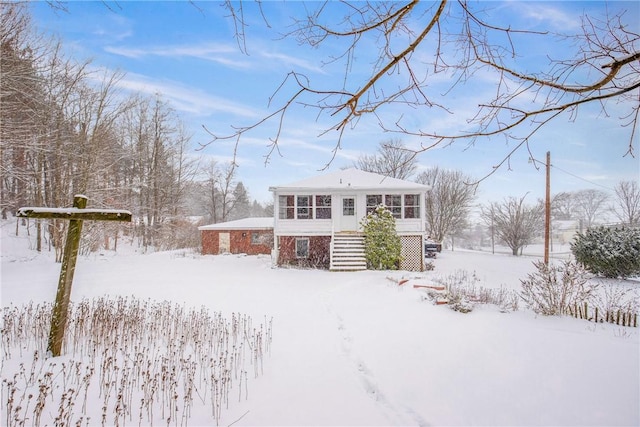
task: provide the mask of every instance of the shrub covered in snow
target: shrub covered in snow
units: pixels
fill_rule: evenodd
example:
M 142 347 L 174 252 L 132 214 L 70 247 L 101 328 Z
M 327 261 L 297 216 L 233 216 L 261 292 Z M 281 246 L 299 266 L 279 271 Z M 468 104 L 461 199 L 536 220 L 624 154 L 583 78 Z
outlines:
M 564 261 L 559 265 L 548 265 L 541 261 L 535 261 L 536 272 L 529 273 L 527 278 L 521 281 L 522 288 L 521 297 L 529 308 L 537 313 L 545 315 L 564 315 L 569 305 L 580 304 L 591 301 L 595 295 L 596 285 L 588 282 L 587 272 L 579 265 L 571 261 Z
M 480 286 L 480 279 L 476 276 L 475 272 L 471 273 L 464 270 L 459 270 L 454 273 L 446 276 L 439 276 L 434 279 L 435 283 L 445 287 L 445 297 L 449 303 L 449 307 L 456 311 L 464 312 L 468 312 L 472 310 L 474 304 L 493 304 L 498 306 L 502 312 L 518 311 L 518 296 L 516 292 L 502 287 L 498 288 L 492 288 Z
M 600 227 L 588 229 L 585 234 L 579 233 L 570 247 L 577 261 L 589 271 L 595 274 L 611 278 L 623 278 L 640 275 L 640 228 L 611 228 Z
M 600 291 L 596 298 L 596 305 L 601 313 L 606 314 L 607 312 L 612 313 L 622 312 L 633 313 L 638 313 L 640 309 L 640 293 L 636 290 L 632 288 L 624 286 L 620 286 L 620 284 L 615 282 L 609 283 L 605 282 L 600 284 Z
M 395 219 L 390 211 L 383 205 L 379 205 L 375 210 L 371 212 L 363 219 L 362 224 L 365 237 L 365 255 L 367 262 L 368 268 L 372 269 L 387 270 L 393 270 L 398 269 L 401 258 L 401 243 L 399 238 L 396 233 L 396 228 Z

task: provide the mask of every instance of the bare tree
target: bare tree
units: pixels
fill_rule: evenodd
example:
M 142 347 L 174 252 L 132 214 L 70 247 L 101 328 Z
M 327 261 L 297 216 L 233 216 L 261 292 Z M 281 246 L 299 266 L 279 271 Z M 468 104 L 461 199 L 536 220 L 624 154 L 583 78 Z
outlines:
M 415 159 L 416 155 L 415 151 L 407 149 L 400 139 L 391 139 L 380 143 L 376 154 L 370 155 L 361 155 L 354 164 L 354 167 L 364 171 L 376 173 L 387 176 L 400 179 L 408 179 L 414 174 L 417 167 Z
M 571 192 L 562 192 L 553 196 L 551 201 L 551 205 L 552 215 L 554 219 L 559 220 L 569 220 L 575 217 L 576 211 L 576 207 L 575 194 Z
M 578 218 L 581 222 L 581 225 L 587 228 L 592 227 L 595 223 L 600 215 L 604 212 L 609 196 L 608 194 L 602 191 L 593 189 L 588 189 L 584 190 L 581 190 L 574 193 L 575 207 Z
M 615 204 L 612 209 L 614 213 L 620 221 L 631 226 L 640 226 L 640 186 L 637 181 L 621 181 L 614 188 L 616 196 Z
M 2 58 L 0 68 L 0 166 L 1 170 L 0 189 L 0 203 L 3 217 L 8 212 L 14 213 L 18 207 L 23 206 L 29 195 L 32 175 L 29 170 L 29 149 L 33 142 L 32 136 L 37 132 L 38 123 L 37 112 L 40 106 L 39 100 L 41 96 L 37 82 L 37 72 L 35 68 L 35 48 L 29 48 L 30 34 L 30 17 L 25 14 L 26 4 L 2 2 L 0 6 L 0 53 Z
M 229 162 L 222 167 L 219 180 L 217 181 L 218 192 L 220 196 L 220 213 L 221 211 L 220 221 L 223 222 L 228 221 L 234 210 L 237 201 L 234 196 L 234 190 L 236 186 L 235 176 L 236 178 L 236 164 L 233 162 Z
M 220 172 L 218 164 L 215 160 L 211 159 L 204 167 L 204 172 L 206 179 L 203 184 L 204 188 L 203 190 L 206 195 L 205 208 L 205 214 L 209 223 L 215 223 L 219 222 L 219 218 L 218 207 L 219 203 L 218 184 L 217 184 L 220 179 Z
M 541 202 L 532 206 L 524 204 L 525 196 L 519 199 L 512 197 L 505 199 L 502 203 L 493 202 L 486 207 L 483 206 L 481 215 L 486 224 L 493 228 L 499 239 L 503 242 L 511 249 L 514 256 L 518 255 L 523 247 L 533 242 L 534 238 L 538 236 L 542 230 L 544 219 L 544 208 Z
M 139 222 L 136 230 L 142 230 L 142 242 L 145 247 L 155 244 L 156 231 L 162 231 L 164 242 L 175 240 L 172 226 L 185 210 L 183 203 L 187 182 L 193 178 L 194 166 L 186 154 L 190 138 L 186 133 L 179 118 L 167 103 L 158 96 L 154 99 L 140 99 L 124 96 L 116 90 L 122 73 L 93 71 L 89 62 L 65 56 L 61 41 L 40 38 L 30 26 L 29 9 L 23 2 L 2 2 L 1 7 L 0 36 L 2 59 L 0 70 L 0 145 L 1 166 L 0 191 L 3 214 L 25 205 L 67 207 L 75 193 L 88 194 L 93 205 L 131 209 Z M 91 246 L 110 245 L 107 234 L 118 236 L 114 227 L 88 225 L 85 241 Z M 62 254 L 64 232 L 67 221 L 49 221 L 50 240 L 59 261 Z M 37 250 L 41 245 L 41 226 L 36 222 Z
M 472 202 L 475 198 L 476 185 L 470 183 L 474 179 L 460 171 L 445 170 L 438 167 L 434 167 L 418 175 L 416 182 L 432 186 L 426 197 L 425 211 L 429 235 L 433 239 L 440 242 L 448 235 L 462 230 L 466 225 Z
M 311 48 L 331 44 L 331 56 L 323 59 L 323 63 L 339 64 L 344 71 L 343 77 L 334 79 L 335 87 L 319 86 L 310 76 L 297 71 L 290 71 L 275 91 L 283 101 L 279 104 L 271 103 L 272 112 L 253 124 L 234 126 L 230 134 L 211 132 L 213 139 L 236 139 L 271 120 L 277 122 L 271 138 L 271 153 L 276 150 L 290 110 L 299 106 L 316 109 L 318 120 L 326 124 L 323 134 L 333 130 L 338 132 L 336 151 L 340 146 L 343 133 L 356 126 L 363 117 L 370 116 L 383 131 L 415 136 L 423 140 L 421 151 L 463 139 L 473 144 L 501 135 L 514 145 L 504 158 L 496 160 L 495 170 L 507 162 L 516 150 L 527 147 L 532 136 L 553 120 L 574 121 L 580 107 L 593 104 L 607 116 L 614 104 L 620 125 L 629 128 L 629 143 L 620 153 L 633 154 L 633 141 L 639 118 L 638 91 L 640 87 L 640 36 L 634 28 L 638 17 L 627 11 L 624 3 L 609 4 L 604 16 L 583 15 L 580 30 L 561 34 L 551 31 L 535 31 L 497 24 L 500 15 L 488 10 L 487 2 L 450 1 L 422 2 L 412 0 L 400 2 L 322 2 L 314 9 L 304 8 L 306 16 L 293 17 L 294 25 L 288 36 Z M 530 46 L 540 42 L 564 43 L 566 56 L 547 60 L 532 68 L 522 60 Z M 444 117 L 457 113 L 457 122 L 468 124 L 452 134 L 447 128 L 426 130 L 420 122 L 402 114 L 402 107 L 404 111 L 419 110 L 431 116 Z M 452 95 L 469 96 L 468 84 L 491 81 L 493 90 L 476 96 L 469 112 L 463 116 L 451 106 Z M 246 50 L 245 31 L 248 27 L 242 8 L 230 0 L 225 0 L 241 47 Z M 352 72 L 361 61 L 372 68 L 367 77 Z M 257 7 L 264 18 L 267 6 L 257 1 Z M 440 80 L 450 82 L 447 89 L 438 84 Z M 342 51 L 336 51 L 336 46 L 346 46 Z
M 144 248 L 155 246 L 171 247 L 166 241 L 171 236 L 170 228 L 176 217 L 183 213 L 186 181 L 192 174 L 192 164 L 186 160 L 186 149 L 189 137 L 184 134 L 180 119 L 168 103 L 158 95 L 153 98 L 143 98 L 138 100 L 136 106 L 125 113 L 122 125 L 125 129 L 122 133 L 131 162 L 129 175 L 134 213 L 139 220 L 136 231 Z M 157 241 L 162 234 L 165 241 Z
M 236 183 L 235 179 L 236 175 L 236 164 L 232 162 L 227 163 L 221 166 L 213 159 L 207 166 L 206 171 L 207 178 L 206 185 L 206 191 L 208 195 L 207 204 L 208 215 L 213 223 L 226 222 L 233 218 L 235 208 L 238 200 L 235 196 L 242 195 L 243 192 L 246 199 L 246 192 L 243 185 L 239 190 L 238 187 L 242 183 Z M 235 191 L 237 188 L 240 193 Z M 248 205 L 248 197 L 246 202 Z

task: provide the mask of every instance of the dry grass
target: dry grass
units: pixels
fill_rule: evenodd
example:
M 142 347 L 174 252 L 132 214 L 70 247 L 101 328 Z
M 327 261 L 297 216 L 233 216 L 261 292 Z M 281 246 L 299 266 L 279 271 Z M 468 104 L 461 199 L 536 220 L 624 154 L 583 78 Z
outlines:
M 206 309 L 194 310 L 167 302 L 140 301 L 134 298 L 84 300 L 71 306 L 63 350 L 64 357 L 50 358 L 45 357 L 52 308 L 50 304 L 30 304 L 20 307 L 12 306 L 3 308 L 2 341 L 2 403 L 3 423 L 8 426 L 68 425 L 187 425 L 194 407 L 207 408 L 211 422 L 218 423 L 229 402 L 248 398 L 248 379 L 262 373 L 264 355 L 269 352 L 272 339 L 272 321 L 267 319 L 255 326 L 252 317 L 233 313 L 229 319 L 219 313 L 209 314 Z

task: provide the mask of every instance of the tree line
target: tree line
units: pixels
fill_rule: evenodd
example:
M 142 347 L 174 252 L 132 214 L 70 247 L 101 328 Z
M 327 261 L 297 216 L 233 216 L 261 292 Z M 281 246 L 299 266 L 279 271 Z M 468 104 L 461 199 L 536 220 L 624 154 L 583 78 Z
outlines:
M 187 216 L 196 215 L 209 222 L 219 222 L 246 216 L 265 214 L 265 208 L 256 202 L 250 204 L 248 192 L 238 180 L 234 164 L 219 164 L 213 161 L 203 167 L 200 159 L 188 155 L 191 138 L 178 114 L 162 95 L 148 96 L 123 91 L 118 84 L 125 74 L 94 67 L 90 61 L 80 61 L 65 55 L 62 42 L 39 35 L 31 22 L 27 3 L 0 3 L 2 17 L 0 27 L 2 66 L 0 70 L 0 110 L 1 160 L 0 201 L 3 219 L 13 214 L 22 206 L 69 207 L 75 193 L 88 195 L 90 206 L 132 210 L 136 222 L 126 231 L 144 248 L 156 247 L 168 249 L 198 244 L 197 231 Z M 89 224 L 83 240 L 88 250 L 116 245 L 123 226 L 108 224 Z M 40 221 L 36 223 L 37 249 L 48 243 L 61 258 L 62 242 L 66 226 L 65 221 L 50 221 L 44 234 Z
M 3 217 L 13 213 L 21 206 L 69 207 L 74 194 L 89 194 L 91 206 L 130 209 L 137 220 L 127 231 L 143 247 L 173 248 L 197 245 L 198 235 L 188 216 L 203 217 L 209 224 L 250 216 L 272 215 L 272 207 L 250 202 L 248 191 L 237 179 L 235 163 L 204 162 L 188 155 L 191 138 L 177 113 L 159 93 L 151 97 L 123 91 L 118 84 L 124 74 L 94 68 L 90 61 L 78 61 L 64 55 L 61 42 L 43 37 L 33 29 L 26 3 L 2 3 L 0 28 L 2 63 L 0 79 L 0 118 L 1 154 L 0 205 Z M 464 173 L 435 167 L 416 175 L 416 151 L 407 149 L 398 139 L 381 142 L 377 154 L 361 156 L 355 167 L 403 179 L 412 179 L 431 186 L 425 205 L 429 235 L 437 241 L 452 238 L 469 226 L 469 217 L 475 202 L 477 185 L 469 184 L 476 181 Z M 615 200 L 597 189 L 556 195 L 552 204 L 555 219 L 579 219 L 588 229 L 606 209 L 613 212 L 620 222 L 638 225 L 640 199 L 637 181 L 620 182 L 615 189 Z M 481 218 L 515 253 L 537 236 L 541 226 L 540 202 L 527 204 L 523 195 L 483 206 Z M 92 225 L 87 244 L 93 248 L 117 245 L 119 228 L 112 224 Z M 37 223 L 38 249 L 42 244 L 42 235 L 50 236 L 49 244 L 57 250 L 61 249 L 65 222 L 48 222 L 48 233 L 43 233 Z M 621 67 L 634 66 L 625 59 L 611 76 L 616 77 Z M 620 53 L 635 58 L 637 54 L 622 49 Z M 624 48 L 630 42 L 620 39 Z
M 400 139 L 391 139 L 380 143 L 376 154 L 360 156 L 354 163 L 356 168 L 401 179 L 410 179 L 430 186 L 425 202 L 427 232 L 430 238 L 439 242 L 450 238 L 453 246 L 454 237 L 461 235 L 472 226 L 471 215 L 477 199 L 478 180 L 460 171 L 443 169 L 436 165 L 416 175 L 418 167 L 415 152 L 405 147 Z M 608 215 L 616 219 L 619 224 L 635 227 L 640 226 L 640 185 L 635 181 L 621 181 L 614 186 L 614 197 L 601 190 L 591 189 L 558 193 L 552 197 L 551 204 L 552 221 L 571 220 L 579 222 L 579 232 L 588 229 L 599 223 Z M 519 255 L 523 249 L 542 235 L 544 224 L 544 201 L 539 200 L 527 204 L 526 194 L 519 197 L 512 196 L 500 201 L 492 201 L 480 205 L 480 220 L 491 235 L 492 244 L 501 243 L 511 249 L 513 255 Z

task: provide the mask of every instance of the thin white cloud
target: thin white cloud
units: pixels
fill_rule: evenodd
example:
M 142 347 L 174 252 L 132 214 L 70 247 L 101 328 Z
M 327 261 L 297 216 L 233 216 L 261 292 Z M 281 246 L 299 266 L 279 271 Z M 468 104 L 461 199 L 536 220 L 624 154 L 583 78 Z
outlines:
M 139 59 L 150 56 L 176 58 L 187 57 L 218 63 L 231 68 L 244 69 L 249 69 L 257 62 L 264 64 L 264 60 L 282 67 L 302 69 L 323 74 L 327 74 L 322 68 L 300 57 L 259 49 L 255 57 L 243 55 L 235 45 L 216 43 L 202 43 L 195 45 L 176 45 L 143 47 L 109 46 L 104 48 L 105 52 L 133 59 Z
M 280 53 L 269 52 L 261 51 L 258 56 L 268 60 L 274 60 L 281 64 L 288 66 L 297 67 L 310 71 L 316 72 L 317 73 L 326 74 L 326 71 L 322 68 L 298 56 L 293 56 Z
M 614 178 L 610 175 L 604 174 L 589 174 L 582 177 L 581 178 L 586 181 L 606 181 L 611 180 Z
M 150 56 L 176 58 L 187 57 L 218 63 L 231 68 L 246 69 L 252 65 L 245 57 L 235 58 L 239 56 L 237 48 L 231 45 L 216 43 L 205 43 L 198 45 L 184 45 L 162 46 L 148 47 L 142 48 L 138 47 L 114 46 L 108 46 L 103 49 L 107 52 L 133 59 L 139 59 Z
M 308 150 L 328 154 L 332 152 L 333 146 L 328 146 L 331 144 L 324 141 L 319 142 L 321 143 L 313 143 L 307 141 L 318 141 L 318 138 L 311 138 L 301 139 L 288 137 L 284 137 L 279 141 L 279 145 L 281 149 L 301 149 L 308 153 L 307 149 Z
M 165 56 L 163 57 L 187 56 L 207 59 L 213 54 L 227 54 L 237 52 L 237 48 L 226 44 L 214 43 L 206 43 L 198 45 L 173 45 L 138 48 L 110 46 L 105 47 L 106 51 L 116 54 L 132 58 L 138 58 L 146 56 Z
M 536 25 L 542 22 L 547 22 L 553 27 L 559 30 L 567 30 L 579 28 L 581 24 L 578 14 L 570 14 L 564 11 L 550 3 L 540 2 L 531 2 L 517 1 L 510 4 L 524 17 L 531 20 Z
M 126 29 L 122 30 L 118 32 L 114 31 L 109 31 L 103 28 L 99 28 L 95 30 L 94 29 L 93 34 L 97 36 L 103 37 L 107 36 L 118 41 L 126 39 L 133 35 L 133 31 Z
M 118 82 L 118 86 L 125 89 L 141 93 L 154 94 L 158 93 L 170 100 L 173 107 L 178 110 L 201 116 L 207 116 L 216 112 L 223 112 L 227 114 L 233 114 L 244 117 L 254 118 L 259 117 L 259 113 L 254 109 L 223 98 L 217 97 L 194 88 L 185 85 L 181 83 L 164 79 L 160 80 L 137 74 L 130 73 Z

